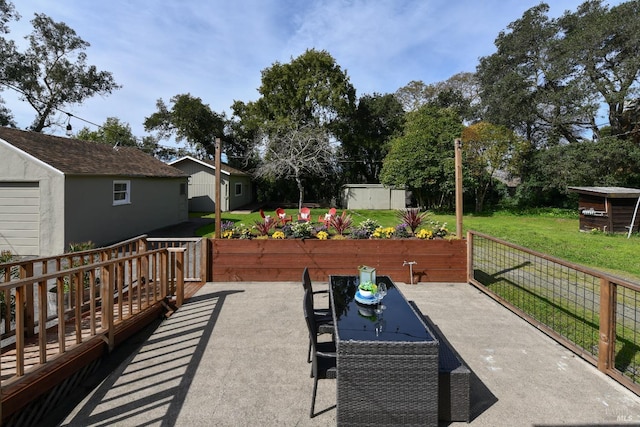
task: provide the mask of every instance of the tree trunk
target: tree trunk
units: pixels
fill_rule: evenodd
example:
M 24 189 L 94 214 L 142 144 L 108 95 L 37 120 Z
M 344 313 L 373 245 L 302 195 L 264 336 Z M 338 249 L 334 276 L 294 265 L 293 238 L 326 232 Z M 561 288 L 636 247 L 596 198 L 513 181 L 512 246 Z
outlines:
M 302 207 L 303 203 L 303 199 L 304 191 L 301 178 L 298 176 L 296 176 L 296 181 L 299 192 L 299 201 L 298 210 L 300 211 Z

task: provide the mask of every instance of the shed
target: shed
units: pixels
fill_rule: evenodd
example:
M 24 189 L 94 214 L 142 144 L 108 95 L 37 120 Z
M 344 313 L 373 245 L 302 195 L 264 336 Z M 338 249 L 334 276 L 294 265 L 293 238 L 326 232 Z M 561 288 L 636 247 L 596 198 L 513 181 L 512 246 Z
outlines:
M 168 164 L 179 169 L 189 175 L 188 194 L 189 210 L 193 212 L 215 212 L 215 162 L 208 160 L 202 160 L 189 156 L 185 156 Z M 247 173 L 222 163 L 220 174 L 222 183 L 221 190 L 221 211 L 231 211 L 249 204 L 253 201 L 253 190 L 251 176 Z
M 570 191 L 578 193 L 579 197 L 578 207 L 580 215 L 580 231 L 590 231 L 595 229 L 607 232 L 629 232 L 629 226 L 632 231 L 637 231 L 640 223 L 640 211 L 633 218 L 640 199 L 640 189 L 617 187 L 569 187 Z
M 69 244 L 91 241 L 99 246 L 130 238 L 155 229 L 187 221 L 188 213 L 186 188 L 188 175 L 135 148 L 119 147 L 9 128 L 0 127 L 0 250 L 9 250 L 16 255 L 50 256 L 63 253 Z
M 345 184 L 343 187 L 343 206 L 347 209 L 363 209 L 382 210 L 397 209 L 395 210 L 405 209 L 407 205 L 407 193 L 405 189 L 386 187 L 381 184 Z

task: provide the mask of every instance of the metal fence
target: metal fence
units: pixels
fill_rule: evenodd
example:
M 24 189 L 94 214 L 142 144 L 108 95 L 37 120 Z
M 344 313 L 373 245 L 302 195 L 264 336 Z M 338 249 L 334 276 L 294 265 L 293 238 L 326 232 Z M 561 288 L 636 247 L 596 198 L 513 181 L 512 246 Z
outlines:
M 548 334 L 640 395 L 640 285 L 632 282 L 540 253 L 480 233 L 470 232 L 468 236 L 469 264 L 469 281 Z

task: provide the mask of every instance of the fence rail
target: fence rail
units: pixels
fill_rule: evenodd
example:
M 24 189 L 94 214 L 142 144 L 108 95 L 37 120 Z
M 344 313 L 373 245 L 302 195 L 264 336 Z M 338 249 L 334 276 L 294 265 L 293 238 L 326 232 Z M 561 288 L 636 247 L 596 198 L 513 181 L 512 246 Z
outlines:
M 73 350 L 100 340 L 106 344 L 110 352 L 115 346 L 115 337 L 119 327 L 135 322 L 136 316 L 152 312 L 147 310 L 172 300 L 177 307 L 182 305 L 184 296 L 185 258 L 186 248 L 160 244 L 158 249 L 147 250 L 147 242 L 144 236 L 112 247 L 63 255 L 56 257 L 41 258 L 0 264 L 0 294 L 3 298 L 3 337 L 0 358 L 0 390 L 4 391 L 30 372 L 36 372 L 46 364 Z M 0 422 L 7 415 L 0 404 Z
M 640 285 L 636 283 L 525 248 L 472 230 L 468 235 L 468 274 L 470 282 L 596 366 L 600 370 L 613 377 L 636 393 L 640 395 Z

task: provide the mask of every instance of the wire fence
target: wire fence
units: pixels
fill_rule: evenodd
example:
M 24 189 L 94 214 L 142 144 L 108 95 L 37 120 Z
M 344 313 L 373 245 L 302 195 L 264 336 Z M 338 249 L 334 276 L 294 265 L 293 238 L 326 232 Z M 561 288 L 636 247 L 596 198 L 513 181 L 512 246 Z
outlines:
M 640 394 L 640 285 L 503 241 L 480 233 L 469 232 L 469 277 L 471 282 L 539 328 L 547 333 L 636 392 Z

